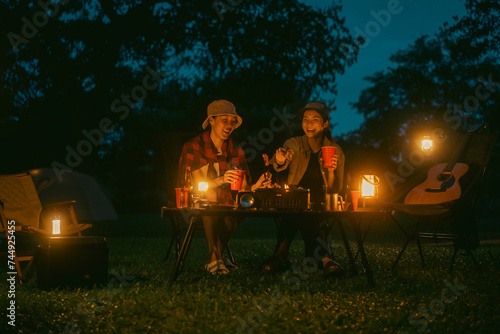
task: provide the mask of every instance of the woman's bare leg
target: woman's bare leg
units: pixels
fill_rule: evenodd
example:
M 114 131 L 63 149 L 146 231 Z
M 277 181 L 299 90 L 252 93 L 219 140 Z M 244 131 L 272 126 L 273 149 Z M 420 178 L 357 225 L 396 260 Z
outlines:
M 209 250 L 209 262 L 211 262 L 222 259 L 223 245 L 221 241 L 220 228 L 222 224 L 219 219 L 219 217 L 207 216 L 203 216 L 202 219 Z
M 223 255 L 226 249 L 232 234 L 233 233 L 238 221 L 238 219 L 234 217 L 225 217 L 222 224 L 221 223 L 220 235 L 220 239 L 222 247 L 221 250 L 221 255 Z

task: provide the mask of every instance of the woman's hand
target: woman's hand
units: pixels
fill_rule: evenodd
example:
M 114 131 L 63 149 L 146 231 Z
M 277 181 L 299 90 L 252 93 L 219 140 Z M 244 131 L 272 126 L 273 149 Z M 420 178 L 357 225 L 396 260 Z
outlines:
M 251 191 L 254 191 L 255 189 L 262 188 L 267 188 L 271 187 L 271 182 L 272 184 L 271 177 L 270 173 L 268 172 L 261 175 L 256 183 L 251 187 Z
M 337 155 L 333 155 L 331 158 L 331 163 L 332 167 L 327 167 L 327 169 L 329 172 L 333 172 L 337 167 L 337 164 L 338 160 Z M 320 161 L 320 163 L 323 164 L 323 160 L 321 156 Z
M 286 159 L 286 150 L 282 148 L 278 148 L 276 151 L 276 154 L 275 159 L 277 163 L 277 164 L 282 165 L 285 163 Z
M 284 164 L 286 161 L 287 160 L 291 161 L 293 157 L 294 153 L 293 149 L 291 148 L 286 149 L 284 148 L 279 148 L 276 152 L 276 162 L 280 165 Z
M 225 172 L 223 176 L 223 183 L 233 183 L 239 180 L 239 171 L 230 169 Z

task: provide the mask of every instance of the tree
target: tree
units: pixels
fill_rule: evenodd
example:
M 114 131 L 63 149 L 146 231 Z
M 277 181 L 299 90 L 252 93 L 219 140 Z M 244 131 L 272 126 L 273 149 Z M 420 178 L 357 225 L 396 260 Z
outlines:
M 382 72 L 378 72 L 367 78 L 371 86 L 363 91 L 354 106 L 365 117 L 365 121 L 359 130 L 352 134 L 347 140 L 353 143 L 376 149 L 382 148 L 386 154 L 385 158 L 394 160 L 394 171 L 404 163 L 411 162 L 413 153 L 413 169 L 421 164 L 416 157 L 418 150 L 415 144 L 417 139 L 426 134 L 433 136 L 441 143 L 442 151 L 433 153 L 446 161 L 463 131 L 475 123 L 486 122 L 494 133 L 499 131 L 500 119 L 497 112 L 500 96 L 500 66 L 498 54 L 498 46 L 500 42 L 500 25 L 497 18 L 500 11 L 500 5 L 496 2 L 483 0 L 467 4 L 468 15 L 450 26 L 446 25 L 433 36 L 422 36 L 406 49 L 392 55 L 391 60 L 395 65 Z M 400 182 L 404 182 L 407 178 L 396 172 Z
M 1 167 L 3 173 L 45 166 L 55 167 L 62 173 L 77 170 L 100 176 L 115 187 L 122 179 L 155 177 L 156 145 L 156 134 L 165 130 L 199 127 L 208 103 L 215 98 L 227 98 L 234 102 L 245 117 L 247 132 L 240 132 L 243 139 L 250 133 L 260 130 L 269 121 L 272 109 L 301 103 L 319 91 L 335 92 L 335 76 L 355 61 L 356 56 L 342 51 L 354 43 L 340 16 L 340 6 L 333 5 L 326 9 L 316 9 L 296 1 L 257 0 L 249 2 L 233 1 L 222 10 L 210 1 L 94 1 L 83 2 L 0 1 L 0 32 L 5 38 L 1 48 L 1 141 L 9 143 L 3 154 L 10 157 L 11 165 Z M 135 195 L 149 191 L 131 186 L 125 192 L 117 191 L 132 201 Z M 112 169 L 120 178 L 111 176 Z

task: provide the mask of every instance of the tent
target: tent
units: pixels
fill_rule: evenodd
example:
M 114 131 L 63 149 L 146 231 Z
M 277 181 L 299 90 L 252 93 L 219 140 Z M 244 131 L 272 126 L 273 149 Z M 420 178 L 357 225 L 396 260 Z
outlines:
M 76 172 L 66 173 L 62 174 L 62 181 L 59 180 L 53 169 L 49 168 L 29 170 L 35 184 L 42 205 L 73 200 L 77 201 L 74 206 L 76 216 L 79 222 L 93 222 L 109 220 L 117 220 L 118 216 L 106 194 L 101 186 L 94 177 Z

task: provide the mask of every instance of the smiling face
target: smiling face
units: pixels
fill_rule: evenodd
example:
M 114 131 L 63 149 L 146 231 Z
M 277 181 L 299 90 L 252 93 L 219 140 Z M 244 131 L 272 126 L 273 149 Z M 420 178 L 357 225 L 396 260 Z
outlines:
M 319 113 L 315 110 L 306 110 L 303 115 L 302 123 L 302 127 L 306 135 L 310 138 L 314 138 L 321 137 L 323 134 L 324 129 L 328 128 L 328 121 L 325 122 Z
M 238 122 L 237 117 L 233 115 L 219 115 L 215 116 L 209 118 L 209 122 L 211 126 L 211 133 L 218 138 L 226 141 L 234 130 Z

